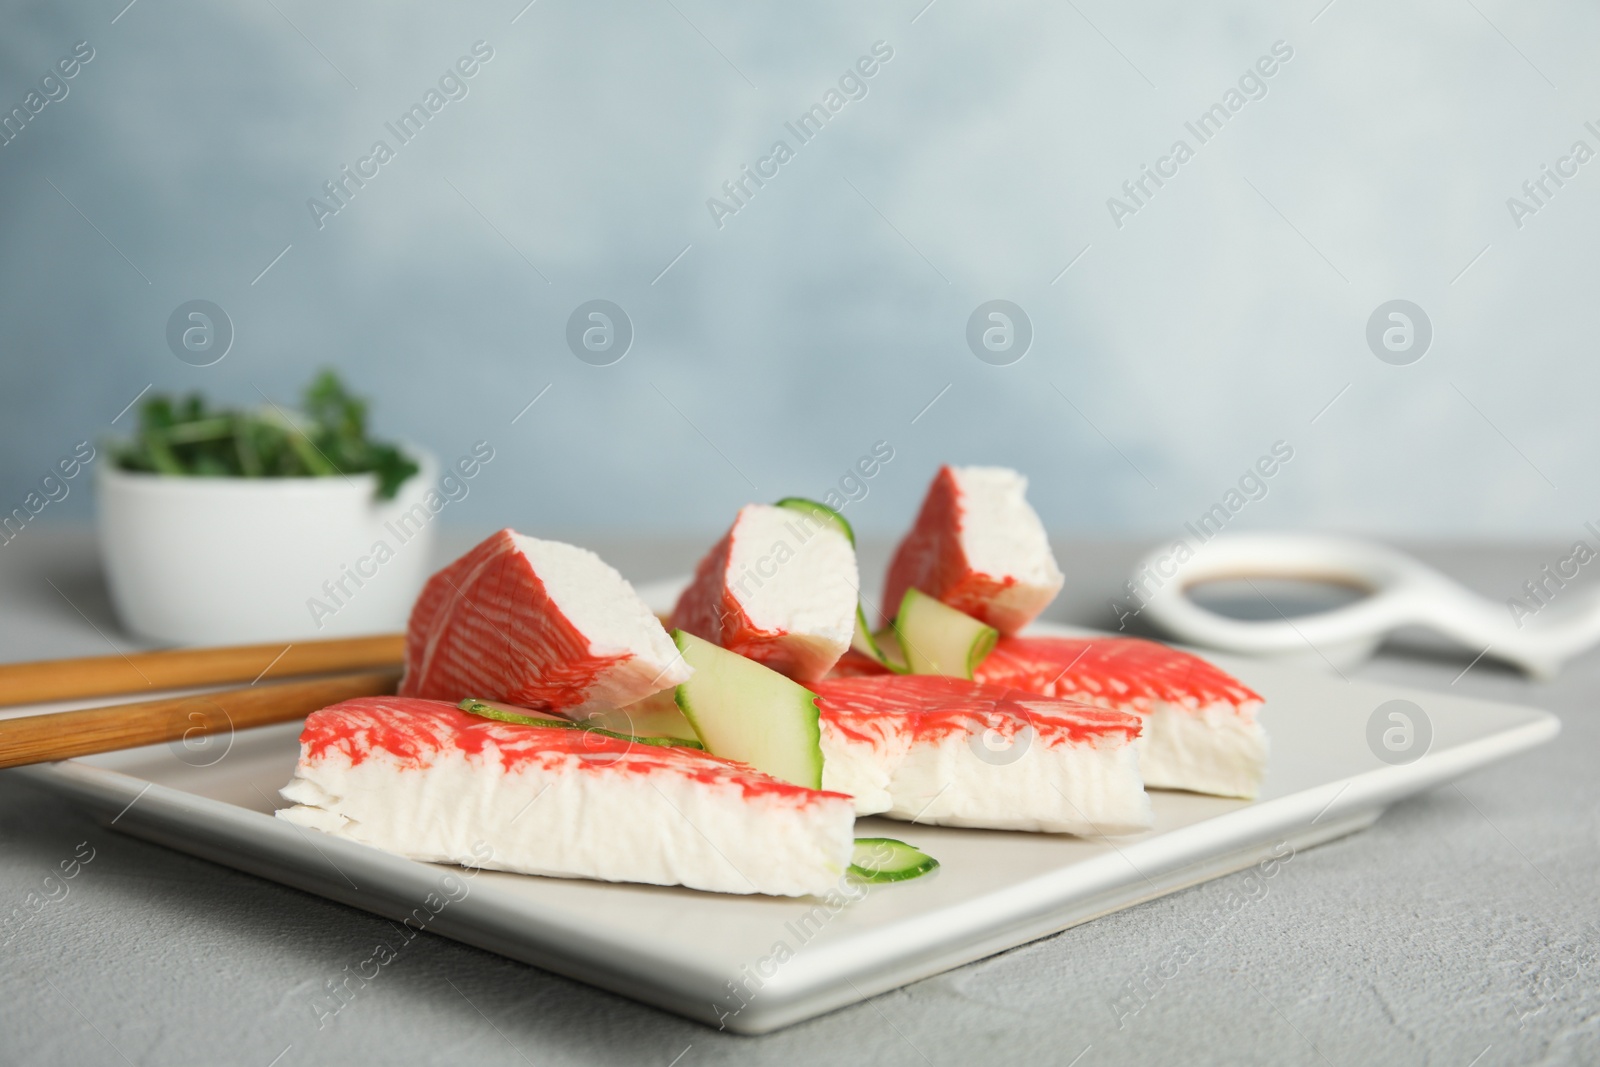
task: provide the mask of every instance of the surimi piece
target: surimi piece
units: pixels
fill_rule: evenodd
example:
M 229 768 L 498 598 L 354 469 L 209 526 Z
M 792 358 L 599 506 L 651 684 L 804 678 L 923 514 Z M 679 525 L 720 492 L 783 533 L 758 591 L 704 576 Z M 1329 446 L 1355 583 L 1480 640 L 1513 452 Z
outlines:
M 670 885 L 727 893 L 786 895 L 823 894 L 834 888 L 852 858 L 854 814 L 852 798 L 789 785 L 734 762 L 686 748 L 638 744 L 588 731 L 516 725 L 470 715 L 440 701 L 377 696 L 346 701 L 314 713 L 306 720 L 295 777 L 280 793 L 297 805 L 276 812 L 287 821 L 411 858 L 532 874 Z
M 899 544 L 890 564 L 882 608 L 886 616 L 897 610 L 908 588 L 914 588 L 1009 635 L 1017 632 L 1041 612 L 1057 594 L 1065 580 L 1052 555 L 1042 522 L 1025 498 L 1027 482 L 1021 474 L 1007 468 L 942 466 L 931 484 L 913 528 Z
M 812 513 L 774 505 L 750 504 L 740 510 L 731 528 L 698 565 L 693 580 L 677 603 L 669 625 L 751 659 L 802 683 L 822 677 L 849 647 L 854 630 L 859 583 L 854 547 L 842 529 Z
M 1263 699 L 1232 676 L 1200 658 L 1158 643 L 1134 638 L 1003 637 L 974 673 L 975 680 L 1138 714 L 1145 725 L 1139 745 L 1142 772 L 1147 786 L 1247 798 L 1256 797 L 1265 775 L 1269 740 L 1256 715 Z
M 623 706 L 685 681 L 691 673 L 659 621 L 624 578 L 592 552 L 575 546 L 532 538 L 508 529 L 499 531 L 429 579 L 413 609 L 407 631 L 405 672 L 399 694 L 456 702 L 465 697 L 502 701 L 528 708 L 580 715 Z
M 1134 741 L 1141 730 L 1137 716 L 950 677 L 882 674 L 872 677 L 829 679 L 812 684 L 821 716 L 824 789 L 854 795 L 857 815 L 884 814 L 888 817 L 942 825 L 1066 833 L 1094 836 L 1132 833 L 1151 827 L 1151 808 L 1141 782 Z

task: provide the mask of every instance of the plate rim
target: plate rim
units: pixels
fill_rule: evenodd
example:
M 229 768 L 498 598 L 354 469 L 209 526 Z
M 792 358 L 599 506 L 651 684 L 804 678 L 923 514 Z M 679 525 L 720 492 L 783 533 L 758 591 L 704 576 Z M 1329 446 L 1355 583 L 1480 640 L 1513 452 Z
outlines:
M 480 902 L 471 909 L 442 910 L 427 930 L 624 995 L 712 1027 L 747 1035 L 770 1032 L 940 972 L 1250 865 L 1251 859 L 1144 896 L 1130 868 L 1149 877 L 1173 878 L 1219 857 L 1239 855 L 1322 828 L 1349 826 L 1314 843 L 1368 826 L 1389 805 L 1545 743 L 1560 733 L 1560 718 L 1543 708 L 1448 694 L 1455 700 L 1522 715 L 1523 721 L 1425 755 L 1412 763 L 1373 768 L 1291 793 L 1251 802 L 1182 827 L 1110 845 L 1112 849 L 984 894 L 797 953 L 736 1016 L 718 1015 L 728 976 L 705 964 L 605 935 L 603 923 L 584 930 L 545 919 L 493 884 L 473 888 Z M 447 869 L 318 833 L 245 807 L 77 759 L 12 769 L 20 778 L 69 797 L 113 829 L 394 920 L 406 915 Z M 1307 668 L 1270 664 L 1323 685 L 1337 683 Z M 344 859 L 361 874 L 367 888 L 358 888 L 330 857 Z M 1037 632 L 1094 634 L 1099 632 L 1044 622 Z M 1426 690 L 1363 681 L 1393 694 L 1429 695 Z M 349 886 L 315 865 L 317 856 L 328 863 Z M 1081 916 L 1094 901 L 1122 900 Z M 951 936 L 951 919 L 961 912 L 963 925 Z

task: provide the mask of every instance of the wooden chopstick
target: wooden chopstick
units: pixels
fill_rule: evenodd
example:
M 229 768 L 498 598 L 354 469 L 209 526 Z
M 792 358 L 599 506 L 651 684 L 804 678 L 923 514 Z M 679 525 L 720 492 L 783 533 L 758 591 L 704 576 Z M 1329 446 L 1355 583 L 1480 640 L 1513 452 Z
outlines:
M 295 720 L 330 704 L 360 696 L 393 694 L 402 672 L 397 668 L 340 675 L 308 681 L 271 684 L 186 696 L 0 720 L 0 768 L 65 759 L 150 744 L 181 740 Z
M 387 667 L 400 664 L 404 657 L 404 634 L 206 648 L 189 648 L 132 653 L 124 655 L 6 664 L 0 664 L 0 706 L 14 705 L 261 680 L 264 673 L 276 678 Z

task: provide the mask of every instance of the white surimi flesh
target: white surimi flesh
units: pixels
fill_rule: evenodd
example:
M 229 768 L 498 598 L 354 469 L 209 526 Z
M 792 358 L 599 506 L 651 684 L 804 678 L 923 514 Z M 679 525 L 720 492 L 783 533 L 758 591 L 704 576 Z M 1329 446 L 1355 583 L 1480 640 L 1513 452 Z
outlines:
M 689 749 L 635 744 L 572 730 L 546 729 L 475 718 L 439 702 L 397 698 L 362 698 L 312 714 L 302 737 L 302 755 L 293 780 L 280 792 L 297 805 L 276 813 L 290 822 L 411 858 L 532 874 L 669 885 L 736 894 L 806 895 L 833 890 L 850 862 L 855 812 L 851 798 L 788 785 L 735 763 Z
M 931 675 L 911 678 L 842 679 L 818 684 L 824 759 L 823 788 L 855 796 L 858 816 L 875 814 L 930 824 L 1078 834 L 1092 836 L 1134 833 L 1151 827 L 1152 813 L 1140 773 L 1136 717 L 945 678 L 952 692 L 978 694 L 929 711 L 896 710 L 891 699 L 874 702 L 866 685 L 877 681 L 886 691 L 933 682 Z

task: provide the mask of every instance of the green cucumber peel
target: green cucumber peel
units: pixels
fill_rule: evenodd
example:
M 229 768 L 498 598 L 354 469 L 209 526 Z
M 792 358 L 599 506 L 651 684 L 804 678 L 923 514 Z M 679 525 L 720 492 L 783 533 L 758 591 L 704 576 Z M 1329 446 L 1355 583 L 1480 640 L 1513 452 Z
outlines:
M 580 730 L 623 741 L 661 747 L 683 747 L 704 751 L 704 745 L 698 741 L 671 737 L 637 736 L 563 718 L 546 718 L 526 715 L 510 710 L 506 706 L 474 698 L 465 698 L 456 706 L 464 712 L 500 722 L 545 728 Z
M 887 883 L 910 880 L 931 872 L 940 866 L 938 861 L 915 847 L 897 839 L 883 838 L 856 838 L 848 872 L 860 881 L 871 883 Z
M 897 675 L 910 673 L 910 669 L 903 660 L 903 655 L 899 655 L 898 642 L 891 627 L 875 634 L 869 627 L 863 607 L 858 603 L 856 623 L 851 645 L 854 650 L 867 656 Z M 892 641 L 895 647 L 889 647 Z
M 852 527 L 839 511 L 820 502 L 800 497 L 785 497 L 776 502 L 775 506 L 792 510 L 809 515 L 819 521 L 830 525 L 846 537 L 853 549 L 856 545 Z

